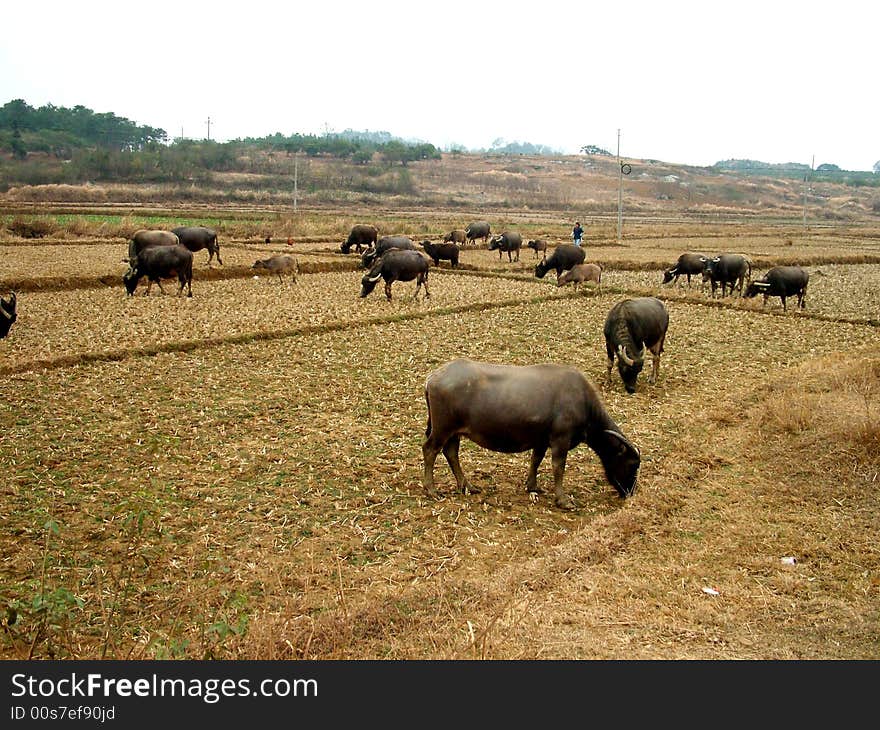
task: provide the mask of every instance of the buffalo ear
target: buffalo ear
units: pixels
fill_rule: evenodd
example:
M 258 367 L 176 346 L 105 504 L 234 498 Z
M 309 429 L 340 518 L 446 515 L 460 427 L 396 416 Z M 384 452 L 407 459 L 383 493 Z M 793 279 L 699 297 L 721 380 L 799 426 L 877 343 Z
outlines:
M 639 449 L 621 434 L 619 432 L 611 430 L 605 430 L 604 433 L 612 447 L 614 448 L 618 456 L 623 456 L 630 452 L 640 457 Z

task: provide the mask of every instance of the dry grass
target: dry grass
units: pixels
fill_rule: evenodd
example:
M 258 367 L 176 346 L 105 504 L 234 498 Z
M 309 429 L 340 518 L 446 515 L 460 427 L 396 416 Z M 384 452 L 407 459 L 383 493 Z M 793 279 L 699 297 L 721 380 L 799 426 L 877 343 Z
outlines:
M 651 229 L 640 231 L 645 246 L 606 247 L 626 268 L 606 268 L 602 291 L 573 292 L 534 278 L 531 250 L 516 264 L 480 248 L 463 251 L 463 272 L 432 271 L 430 301 L 411 302 L 412 283 L 395 284 L 392 304 L 377 292 L 360 301 L 360 274 L 325 226 L 344 230 L 355 217 L 326 215 L 313 231 L 315 240 L 268 246 L 230 242 L 221 250 L 228 266 L 207 268 L 197 255 L 194 299 L 125 297 L 121 286 L 28 293 L 19 297 L 19 319 L 0 345 L 0 474 L 0 543 L 3 656 L 139 658 L 582 658 L 709 659 L 876 658 L 880 652 L 877 474 L 880 469 L 880 363 L 875 308 L 878 264 L 824 265 L 811 284 L 807 313 L 761 312 L 760 300 L 710 301 L 696 290 L 660 286 L 659 270 L 650 265 L 694 244 L 726 246 L 721 229 L 668 241 Z M 605 482 L 597 457 L 583 445 L 569 456 L 565 483 L 579 505 L 573 512 L 558 511 L 546 495 L 533 504 L 523 490 L 527 456 L 491 453 L 463 444 L 462 465 L 483 494 L 460 496 L 442 458 L 435 469 L 442 500 L 425 500 L 421 486 L 421 442 L 425 428 L 424 377 L 442 362 L 460 355 L 501 362 L 568 361 L 597 384 L 608 409 L 643 453 L 640 492 L 624 503 Z M 616 375 L 606 381 L 602 323 L 613 302 L 630 293 L 655 293 L 665 297 L 672 318 L 658 383 L 627 397 Z M 45 278 L 113 276 L 125 239 L 40 246 L 4 245 L 0 285 L 43 265 Z M 788 247 L 778 234 L 756 231 L 737 248 L 775 255 L 776 245 L 798 255 L 863 255 L 872 245 L 853 237 L 815 239 Z M 304 271 L 339 266 L 349 269 L 305 274 L 291 285 L 240 275 L 253 260 L 273 251 L 295 252 Z M 417 230 L 412 218 L 391 216 L 382 229 Z M 423 222 L 440 230 L 445 218 Z M 547 487 L 548 463 L 538 478 Z

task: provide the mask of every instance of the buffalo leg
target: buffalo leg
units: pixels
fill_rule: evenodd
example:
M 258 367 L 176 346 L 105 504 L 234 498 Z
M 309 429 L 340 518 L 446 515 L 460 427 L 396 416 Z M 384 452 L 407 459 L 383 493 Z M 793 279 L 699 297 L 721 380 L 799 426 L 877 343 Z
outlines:
M 798 305 L 800 309 L 805 309 L 805 301 L 806 291 L 805 289 L 798 293 Z
M 564 492 L 563 484 L 565 468 L 567 456 L 567 443 L 560 443 L 551 445 L 551 452 L 554 478 L 555 500 L 556 506 L 562 509 L 573 509 L 575 504 L 572 498 Z
M 459 459 L 460 435 L 457 434 L 448 439 L 443 448 L 443 453 L 455 477 L 459 490 L 463 493 L 479 493 L 480 490 L 472 486 L 465 476 L 461 467 Z
M 441 448 L 435 444 L 430 436 L 423 445 L 423 460 L 424 464 L 423 479 L 423 484 L 426 494 L 430 497 L 436 497 L 437 495 L 433 477 L 433 473 L 436 457 Z
M 162 288 L 161 280 L 157 278 L 156 282 L 162 295 L 166 294 L 163 287 Z
M 787 311 L 786 301 L 786 297 L 784 296 L 780 296 L 781 300 L 784 311 Z
M 526 483 L 526 492 L 535 493 L 542 491 L 537 487 L 537 471 L 547 451 L 547 446 L 537 447 L 532 451 L 529 470 Z
M 660 357 L 662 353 L 665 339 L 665 334 L 649 349 L 652 354 L 652 373 L 649 379 L 649 383 L 656 383 L 659 373 L 660 361 Z
M 386 282 L 385 285 L 385 291 L 386 297 L 388 301 L 392 301 L 391 287 L 392 283 L 393 282 Z

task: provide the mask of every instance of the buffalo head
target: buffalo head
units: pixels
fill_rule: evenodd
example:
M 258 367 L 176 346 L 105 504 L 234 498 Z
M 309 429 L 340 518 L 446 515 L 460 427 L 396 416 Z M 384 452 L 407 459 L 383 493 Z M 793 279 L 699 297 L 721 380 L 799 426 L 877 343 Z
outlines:
M 362 277 L 362 289 L 360 294 L 360 298 L 365 298 L 374 290 L 377 284 L 382 277 L 382 264 L 381 260 L 375 263 L 370 270 Z
M 136 264 L 132 264 L 127 272 L 122 276 L 124 285 L 129 296 L 133 295 L 137 287 L 140 277 L 138 273 L 137 266 Z
M 626 389 L 627 393 L 633 394 L 636 389 L 636 383 L 638 376 L 643 368 L 646 349 L 643 347 L 640 353 L 631 357 L 630 356 L 625 345 L 619 344 L 617 351 L 617 363 L 618 371 Z
M 744 298 L 752 298 L 756 296 L 760 293 L 766 293 L 770 287 L 770 282 L 754 281 L 750 282 L 743 295 Z
M 640 454 L 639 449 L 617 431 L 605 430 L 602 435 L 603 442 L 599 452 L 608 479 L 623 499 L 632 495 L 637 490 L 637 477 L 640 466 Z
M 12 325 L 17 320 L 16 305 L 16 295 L 13 291 L 8 301 L 0 297 L 0 338 L 5 337 L 8 333 Z

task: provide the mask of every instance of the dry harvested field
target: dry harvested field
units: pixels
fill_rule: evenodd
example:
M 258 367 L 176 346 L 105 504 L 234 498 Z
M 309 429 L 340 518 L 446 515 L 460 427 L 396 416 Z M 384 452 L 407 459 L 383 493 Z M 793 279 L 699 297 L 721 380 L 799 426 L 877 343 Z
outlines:
M 28 245 L 8 240 L 0 249 L 0 294 L 38 269 L 62 283 L 19 293 L 19 318 L 0 346 L 0 546 L 3 658 L 282 658 L 867 659 L 880 657 L 880 503 L 880 347 L 876 245 L 818 240 L 788 245 L 785 236 L 739 236 L 735 246 L 693 233 L 651 243 L 588 247 L 588 261 L 608 253 L 604 286 L 574 291 L 534 277 L 531 250 L 516 264 L 480 248 L 462 252 L 463 271 L 432 270 L 429 300 L 411 301 L 414 283 L 396 283 L 390 304 L 378 289 L 362 301 L 356 258 L 335 253 L 333 239 L 288 247 L 314 269 L 285 285 L 244 271 L 254 259 L 281 247 L 229 242 L 208 279 L 207 253 L 197 253 L 193 298 L 127 296 L 118 282 L 125 241 Z M 459 495 L 443 458 L 434 472 L 443 498 L 426 500 L 421 487 L 421 447 L 425 426 L 424 379 L 431 370 L 457 356 L 520 364 L 547 361 L 575 364 L 595 383 L 609 411 L 643 454 L 638 493 L 623 502 L 605 481 L 598 458 L 584 445 L 569 454 L 565 480 L 577 509 L 559 511 L 548 493 L 531 502 L 523 488 L 529 456 L 494 454 L 463 442 L 461 463 L 481 494 Z M 659 264 L 686 250 L 735 250 L 759 257 L 803 256 L 813 275 L 805 313 L 735 297 L 712 301 L 695 286 L 662 286 Z M 615 372 L 607 379 L 601 327 L 609 307 L 631 293 L 664 297 L 671 320 L 659 381 L 627 397 Z M 543 464 L 538 484 L 550 487 L 550 465 Z

